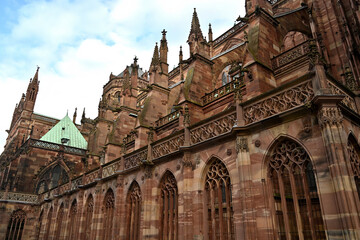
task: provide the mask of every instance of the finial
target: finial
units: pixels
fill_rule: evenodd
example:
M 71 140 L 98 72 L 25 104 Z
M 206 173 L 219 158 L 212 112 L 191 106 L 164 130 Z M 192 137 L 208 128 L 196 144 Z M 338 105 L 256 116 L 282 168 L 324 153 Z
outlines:
M 164 29 L 163 28 L 162 34 L 163 36 L 166 35 L 167 31 Z
M 85 117 L 85 106 L 83 110 L 82 116 L 83 120 Z
M 77 114 L 77 108 L 76 106 L 73 116 L 73 122 L 75 125 Z
M 137 61 L 138 59 L 136 55 L 135 56 L 133 60 L 134 60 L 134 65 L 138 64 L 137 63 Z

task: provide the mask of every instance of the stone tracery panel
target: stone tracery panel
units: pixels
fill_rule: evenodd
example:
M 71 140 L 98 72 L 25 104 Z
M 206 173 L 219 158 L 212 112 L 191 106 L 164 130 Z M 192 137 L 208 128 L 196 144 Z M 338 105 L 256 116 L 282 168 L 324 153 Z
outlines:
M 22 237 L 24 226 L 26 218 L 26 214 L 23 210 L 19 209 L 19 210 L 14 211 L 11 215 L 8 225 L 6 236 L 5 240 L 20 240 Z
M 139 239 L 140 233 L 141 208 L 141 204 L 142 198 L 140 187 L 137 182 L 133 182 L 130 187 L 127 197 L 126 203 L 127 207 L 126 224 L 127 224 L 126 231 L 127 239 L 131 240 L 135 240 Z

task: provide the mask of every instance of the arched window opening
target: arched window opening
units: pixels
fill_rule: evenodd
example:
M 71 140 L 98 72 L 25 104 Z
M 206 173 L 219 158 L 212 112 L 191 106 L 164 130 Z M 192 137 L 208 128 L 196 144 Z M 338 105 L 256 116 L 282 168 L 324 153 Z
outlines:
M 21 240 L 25 223 L 26 217 L 26 213 L 22 210 L 15 210 L 11 215 L 8 225 L 6 236 L 5 240 Z
M 90 239 L 91 235 L 92 223 L 94 208 L 94 200 L 92 195 L 90 195 L 87 200 L 86 206 L 85 221 L 85 227 L 84 225 L 85 233 L 85 239 L 88 240 Z
M 65 169 L 61 166 L 57 164 L 54 167 L 50 168 L 44 173 L 42 175 L 38 182 L 36 189 L 36 193 L 40 194 L 56 187 L 63 184 L 68 182 L 69 178 L 67 173 Z
M 355 139 L 350 138 L 348 141 L 347 147 L 351 166 L 354 177 L 355 182 L 357 189 L 358 195 L 360 201 L 360 156 L 360 148 Z
M 232 197 L 231 188 L 231 183 L 229 173 L 226 167 L 219 159 L 215 159 L 210 166 L 208 171 L 206 175 L 205 190 L 205 202 L 207 210 L 207 218 L 208 236 L 209 240 L 214 240 L 219 239 L 222 235 L 222 239 L 229 240 L 235 239 L 233 217 Z
M 47 240 L 49 239 L 50 231 L 51 227 L 52 219 L 53 208 L 51 207 L 48 214 L 47 219 L 46 231 L 45 232 L 44 239 Z
M 43 222 L 43 220 L 44 210 L 42 210 L 39 217 L 37 231 L 36 235 L 36 239 L 40 239 L 39 238 L 40 235 Z
M 161 186 L 160 184 L 161 192 L 161 197 L 160 210 L 161 222 L 159 238 L 161 240 L 176 240 L 178 232 L 178 193 L 176 180 L 174 176 L 170 172 L 166 172 L 161 181 Z
M 226 66 L 223 70 L 221 74 L 221 79 L 222 85 L 225 85 L 231 81 L 231 76 L 230 78 L 229 72 L 231 65 L 227 65 L 229 66 Z
M 110 189 L 109 189 L 106 194 L 104 199 L 103 208 L 103 218 L 104 216 L 103 223 L 103 238 L 101 239 L 108 240 L 112 239 L 112 234 L 113 222 L 115 203 L 115 199 L 113 191 Z
M 308 40 L 308 37 L 304 34 L 300 32 L 294 31 L 292 31 L 287 33 L 283 40 L 283 44 L 281 48 L 281 51 L 284 52 Z
M 118 102 L 116 103 L 120 103 L 121 98 L 121 94 L 119 90 L 118 92 L 116 92 L 114 96 L 116 101 Z
M 74 200 L 71 206 L 69 214 L 69 239 L 76 239 L 76 234 L 78 229 L 77 228 L 77 223 L 76 219 L 77 213 L 77 202 L 78 201 Z
M 277 144 L 270 157 L 269 166 L 269 177 L 271 181 L 272 188 L 275 217 L 277 224 L 277 234 L 278 239 L 326 239 L 315 178 L 312 165 L 309 157 L 306 151 L 297 143 L 291 140 L 285 140 Z
M 139 239 L 140 228 L 141 206 L 141 191 L 139 186 L 135 181 L 131 186 L 128 193 L 127 198 L 127 239 L 131 240 L 135 240 Z
M 64 213 L 64 206 L 62 203 L 58 211 L 58 213 L 56 219 L 57 219 L 55 233 L 55 239 L 59 239 L 60 237 L 60 235 L 62 231 L 63 220 L 65 219 L 63 219 Z

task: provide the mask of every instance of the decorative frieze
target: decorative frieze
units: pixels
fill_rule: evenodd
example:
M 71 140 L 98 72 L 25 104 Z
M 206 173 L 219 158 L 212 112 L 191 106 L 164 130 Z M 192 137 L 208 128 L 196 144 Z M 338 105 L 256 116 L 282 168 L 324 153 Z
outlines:
M 244 114 L 245 124 L 253 123 L 291 109 L 305 104 L 309 102 L 314 96 L 311 80 L 289 89 L 283 91 L 271 97 L 262 100 L 248 106 L 244 106 Z
M 154 158 L 158 158 L 165 155 L 172 153 L 180 149 L 180 146 L 183 146 L 184 142 L 184 134 L 183 134 L 176 136 L 169 139 L 163 142 L 156 144 L 152 147 L 153 155 Z
M 335 106 L 330 106 L 332 107 L 323 107 L 319 110 L 318 115 L 318 120 L 321 127 L 326 127 L 326 125 L 331 125 L 329 126 L 341 124 L 343 119 L 343 116 L 339 107 Z
M 356 112 L 357 112 L 356 108 L 356 104 L 354 99 L 346 93 L 338 88 L 336 85 L 329 81 L 328 80 L 328 84 L 332 94 L 337 95 L 343 95 L 345 96 L 343 100 L 340 102 L 343 104 L 347 107 Z
M 35 204 L 38 202 L 38 195 L 34 194 L 21 193 L 17 192 L 8 192 L 6 195 L 5 192 L 0 192 L 0 200 L 13 201 L 18 202 L 22 202 L 26 203 Z
M 272 66 L 274 70 L 283 66 L 303 56 L 308 54 L 310 52 L 309 47 L 309 41 L 307 41 L 297 46 L 279 55 L 272 59 Z
M 102 174 L 102 178 L 105 178 L 115 174 L 118 169 L 119 169 L 121 162 L 122 161 L 117 161 L 109 165 L 103 167 Z
M 146 148 L 136 152 L 126 157 L 125 156 L 124 163 L 124 168 L 127 169 L 128 169 L 139 166 L 140 164 L 143 160 L 147 160 L 147 151 L 148 153 L 147 146 Z
M 224 134 L 230 132 L 234 125 L 236 120 L 236 115 L 235 113 L 231 113 L 231 114 L 224 116 L 214 120 L 210 121 L 207 123 L 199 126 L 195 128 L 190 131 L 190 136 L 191 144 L 194 144 L 202 142 L 208 139 L 216 137 L 222 134 Z

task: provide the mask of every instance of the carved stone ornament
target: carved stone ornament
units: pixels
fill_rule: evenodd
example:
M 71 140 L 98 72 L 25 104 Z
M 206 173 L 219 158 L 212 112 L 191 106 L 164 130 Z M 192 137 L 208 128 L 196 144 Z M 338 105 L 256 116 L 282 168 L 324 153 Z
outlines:
M 248 148 L 247 139 L 243 137 L 237 137 L 236 142 L 236 150 L 238 154 L 241 151 L 248 151 Z
M 193 165 L 193 163 L 192 163 L 190 155 L 185 154 L 183 157 L 183 158 L 182 162 L 184 167 L 192 167 Z
M 336 106 L 337 107 L 323 107 L 319 110 L 318 115 L 318 117 L 319 123 L 321 127 L 325 127 L 326 125 L 330 125 L 330 126 L 334 125 L 341 124 L 343 119 L 343 116 L 340 109 Z

